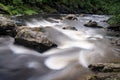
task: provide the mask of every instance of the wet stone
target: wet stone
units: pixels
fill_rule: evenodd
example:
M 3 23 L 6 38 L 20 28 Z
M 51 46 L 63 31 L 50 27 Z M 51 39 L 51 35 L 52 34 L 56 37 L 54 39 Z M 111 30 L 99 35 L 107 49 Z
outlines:
M 120 63 L 101 63 L 99 64 L 92 64 L 88 67 L 94 72 L 96 72 L 96 75 L 95 76 L 91 76 L 88 80 L 120 80 Z
M 98 26 L 98 23 L 95 21 L 90 20 L 90 21 L 84 24 L 84 26 L 88 27 L 97 28 L 104 28 L 102 26 Z
M 97 64 L 93 64 L 89 65 L 89 67 L 92 71 L 105 72 L 120 72 L 120 63 L 101 63 Z
M 14 21 L 10 19 L 11 18 L 4 15 L 0 14 L 0 35 L 7 35 L 14 36 L 16 34 L 15 31 L 16 25 Z
M 17 34 L 15 38 L 15 43 L 18 44 L 25 46 L 40 52 L 43 52 L 53 47 L 56 47 L 56 44 L 55 44 L 51 41 L 47 39 L 46 35 L 41 31 L 40 32 L 40 28 L 31 28 L 25 27 L 21 27 L 17 29 Z
M 77 16 L 73 14 L 68 14 L 70 15 L 67 15 L 61 19 L 65 20 L 78 20 Z

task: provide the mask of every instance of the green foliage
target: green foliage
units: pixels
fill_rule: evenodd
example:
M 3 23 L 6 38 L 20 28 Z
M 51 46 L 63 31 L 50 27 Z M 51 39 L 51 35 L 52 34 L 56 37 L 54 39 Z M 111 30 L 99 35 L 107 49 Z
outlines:
M 13 4 L 16 5 L 22 5 L 23 3 L 23 1 L 21 0 L 13 0 Z
M 11 12 L 12 15 L 22 14 L 26 14 L 30 15 L 38 13 L 33 9 L 32 8 L 25 5 L 24 4 L 24 8 L 23 6 L 18 6 L 14 7 L 14 6 L 9 5 L 7 6 Z
M 110 25 L 120 25 L 120 13 L 119 15 L 115 15 L 112 17 L 111 18 L 108 22 Z
M 69 12 L 74 12 L 76 9 L 76 12 L 82 11 L 83 13 L 100 14 L 104 14 L 115 15 L 110 19 L 109 23 L 112 24 L 119 24 L 120 22 L 120 0 L 0 0 L 0 9 L 3 9 L 3 12 L 8 12 L 8 13 L 13 15 L 18 14 L 27 14 L 29 15 L 38 13 L 36 12 L 44 13 L 42 12 L 53 13 L 57 13 L 58 9 L 59 11 L 62 10 L 67 10 Z M 64 5 L 64 9 L 63 7 Z
M 9 14 L 11 15 L 11 13 L 8 7 L 1 3 L 0 4 L 0 13 Z
M 29 9 L 25 9 L 27 10 L 24 10 L 24 14 L 33 15 L 31 14 L 36 14 L 37 12 L 33 10 Z

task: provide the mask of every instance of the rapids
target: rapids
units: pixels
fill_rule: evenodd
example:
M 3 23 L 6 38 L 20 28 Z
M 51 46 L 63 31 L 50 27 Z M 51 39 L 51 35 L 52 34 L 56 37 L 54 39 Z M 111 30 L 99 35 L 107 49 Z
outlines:
M 66 15 L 42 15 L 24 16 L 15 18 L 17 24 L 21 22 L 26 26 L 31 27 L 43 27 L 48 38 L 49 39 L 56 43 L 59 47 L 51 49 L 43 53 L 42 54 L 33 50 L 14 44 L 14 39 L 10 37 L 1 37 L 0 40 L 0 68 L 1 66 L 0 73 L 0 80 L 76 80 L 74 76 L 75 75 L 81 74 L 81 80 L 84 78 L 83 75 L 91 74 L 91 73 L 88 69 L 88 65 L 95 63 L 100 63 L 115 62 L 120 61 L 120 57 L 118 53 L 111 45 L 107 39 L 103 28 L 91 28 L 83 26 L 84 24 L 90 20 L 98 22 L 98 26 L 103 26 L 104 28 L 108 26 L 108 24 L 104 21 L 109 19 L 109 16 L 103 15 L 94 15 L 86 14 L 85 16 L 81 16 L 77 15 L 78 20 L 68 20 L 64 19 L 64 20 L 60 19 Z M 68 26 L 69 26 L 75 27 L 78 31 L 70 30 L 65 30 L 61 28 Z M 20 79 L 16 78 L 20 76 Z

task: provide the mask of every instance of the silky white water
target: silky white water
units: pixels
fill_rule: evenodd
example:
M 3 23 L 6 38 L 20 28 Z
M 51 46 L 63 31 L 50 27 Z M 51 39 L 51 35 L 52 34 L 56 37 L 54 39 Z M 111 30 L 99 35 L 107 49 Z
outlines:
M 44 55 L 49 54 L 49 55 L 51 54 L 53 55 L 54 53 L 57 56 L 53 56 L 44 61 L 46 66 L 52 69 L 60 69 L 66 67 L 64 66 L 71 62 L 72 62 L 72 60 L 78 61 L 82 66 L 87 67 L 91 64 L 93 63 L 100 62 L 104 62 L 101 60 L 107 57 L 105 56 L 110 54 L 115 55 L 111 53 L 116 53 L 113 49 L 109 42 L 105 39 L 105 36 L 104 29 L 97 29 L 85 27 L 84 24 L 88 22 L 90 20 L 98 22 L 98 25 L 101 26 L 105 27 L 109 25 L 103 21 L 109 19 L 109 17 L 104 15 L 87 15 L 82 17 L 80 16 L 78 16 L 78 20 L 69 20 L 65 19 L 63 20 L 56 18 L 58 19 L 56 19 L 49 17 L 45 20 L 46 19 L 36 19 L 36 20 L 31 18 L 31 22 L 26 21 L 26 26 L 33 27 L 44 27 L 45 33 L 47 35 L 48 39 L 52 40 L 54 43 L 58 45 L 57 49 L 53 49 L 46 52 L 45 53 Z M 79 31 L 69 30 L 63 30 L 62 28 L 66 26 L 70 26 L 74 27 Z M 62 54 L 62 58 L 61 56 L 59 60 L 59 58 L 56 54 L 64 53 L 64 55 Z M 74 52 L 70 52 L 69 49 L 72 49 L 74 50 Z M 99 58 L 100 56 L 100 60 L 96 60 L 98 56 Z M 74 54 L 74 56 L 71 56 L 70 54 Z M 65 58 L 65 54 L 67 53 L 67 55 Z M 62 63 L 62 61 L 64 62 L 65 60 L 65 63 Z M 67 51 L 64 50 L 68 49 Z M 69 53 L 68 55 L 68 51 Z M 57 66 L 58 64 L 58 68 Z
M 33 69 L 33 72 L 31 72 L 32 75 L 26 80 L 66 80 L 61 78 L 64 78 L 62 77 L 72 76 L 78 74 L 84 75 L 83 73 L 89 73 L 89 71 L 87 72 L 87 69 L 90 64 L 97 63 L 104 63 L 120 61 L 119 53 L 118 53 L 106 38 L 105 36 L 104 29 L 93 28 L 89 28 L 84 26 L 83 25 L 90 20 L 92 20 L 98 22 L 98 25 L 104 27 L 108 26 L 108 24 L 102 21 L 109 19 L 109 17 L 108 16 L 100 15 L 87 15 L 82 17 L 78 16 L 78 20 L 62 20 L 59 18 L 50 17 L 46 18 L 38 19 L 34 18 L 30 18 L 30 20 L 25 20 L 25 22 L 26 26 L 31 27 L 41 27 L 44 29 L 44 33 L 48 38 L 48 39 L 52 41 L 59 46 L 56 47 L 58 48 L 54 48 L 47 51 L 43 53 L 42 54 L 30 49 L 20 46 L 13 44 L 14 43 L 14 39 L 9 37 L 5 38 L 0 38 L 0 52 L 3 57 L 1 58 L 0 56 L 1 62 L 0 60 L 1 65 L 0 66 L 6 67 L 6 65 L 8 69 L 25 68 L 29 69 Z M 72 30 L 65 30 L 61 28 L 68 26 L 69 26 L 75 27 L 78 31 Z M 7 53 L 5 55 L 2 54 L 2 51 Z M 4 42 L 4 43 L 1 42 L 5 41 Z

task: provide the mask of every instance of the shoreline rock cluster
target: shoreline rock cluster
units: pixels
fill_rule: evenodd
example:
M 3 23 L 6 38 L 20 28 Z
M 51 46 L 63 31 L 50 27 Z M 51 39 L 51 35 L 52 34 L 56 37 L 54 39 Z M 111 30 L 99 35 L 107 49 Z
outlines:
M 13 37 L 15 40 L 15 44 L 17 44 L 33 49 L 39 52 L 43 52 L 53 47 L 54 47 L 58 46 L 52 42 L 53 41 L 48 40 L 46 36 L 42 31 L 42 30 L 39 29 L 41 28 L 29 28 L 25 26 L 18 26 L 10 19 L 2 15 L 1 17 L 0 15 L 1 20 L 0 21 L 0 35 L 2 36 L 7 35 Z

